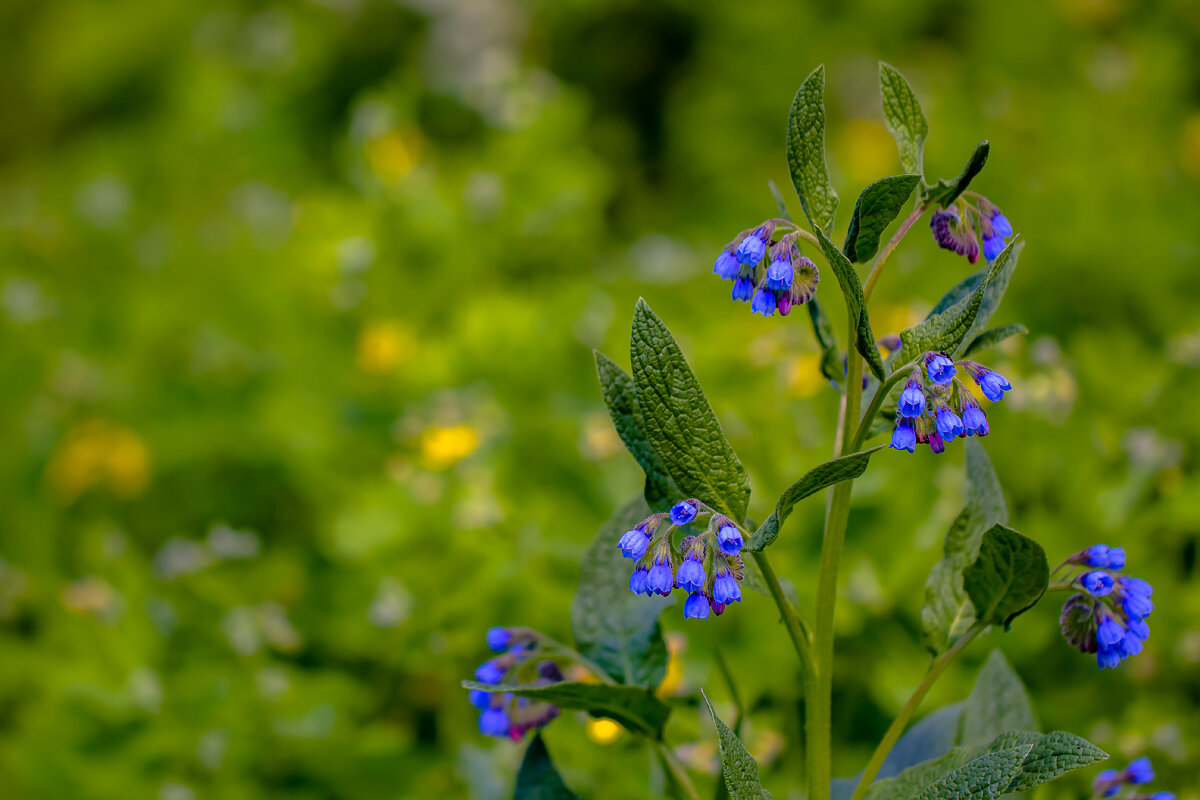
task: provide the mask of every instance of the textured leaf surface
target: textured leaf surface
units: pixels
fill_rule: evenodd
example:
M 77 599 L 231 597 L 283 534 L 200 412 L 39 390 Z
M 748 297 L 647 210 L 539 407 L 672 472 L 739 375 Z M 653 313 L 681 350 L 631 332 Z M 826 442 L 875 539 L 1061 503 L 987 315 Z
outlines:
M 646 501 L 653 507 L 661 507 L 669 497 L 671 489 L 669 476 L 648 438 L 638 404 L 634 379 L 609 358 L 597 350 L 594 354 L 597 373 L 607 407 L 618 434 L 646 475 L 645 494 Z
M 1022 764 L 1032 749 L 1032 745 L 1019 745 L 980 756 L 952 770 L 915 796 L 919 800 L 969 800 L 981 799 L 991 800 L 1004 792 L 1019 772 Z
M 789 116 L 786 141 L 787 160 L 793 183 L 800 199 L 802 208 L 811 227 L 830 231 L 838 203 L 838 196 L 831 184 L 826 163 L 825 150 L 825 131 L 826 117 L 824 105 L 825 69 L 823 65 L 816 68 L 805 80 L 795 95 Z
M 926 188 L 923 201 L 937 203 L 944 207 L 952 203 L 966 190 L 973 179 L 983 168 L 986 162 L 990 148 L 989 142 L 985 140 L 976 147 L 963 170 L 957 178 L 950 180 L 942 179 L 936 184 Z
M 1025 791 L 1076 769 L 1088 767 L 1108 758 L 1108 754 L 1086 740 L 1068 732 L 1057 731 L 1042 737 L 1034 746 L 1031 752 L 1022 764 L 1020 771 L 1007 791 L 1012 792 Z
M 701 692 L 703 698 L 717 729 L 724 784 L 731 800 L 770 800 L 771 795 L 762 788 L 756 762 L 733 732 L 718 717 L 706 695 Z
M 883 231 L 898 216 L 920 179 L 919 174 L 906 174 L 883 178 L 867 186 L 859 196 L 853 212 L 843 250 L 850 261 L 860 263 L 871 259 L 877 251 Z
M 901 163 L 906 172 L 923 175 L 923 144 L 928 132 L 928 123 L 916 95 L 902 75 L 893 66 L 880 61 L 880 84 L 885 123 L 896 141 Z
M 633 562 L 623 557 L 616 545 L 620 535 L 648 516 L 650 511 L 642 498 L 635 498 L 622 507 L 597 533 L 583 559 L 580 582 L 571 606 L 572 632 L 579 652 L 602 667 L 615 680 L 621 683 L 651 688 L 657 687 L 665 673 L 667 654 L 658 619 L 663 609 L 672 603 L 672 598 L 637 596 L 628 591 L 628 579 L 633 570 Z
M 988 744 L 1001 734 L 1013 731 L 1037 731 L 1038 727 L 1026 686 L 999 649 L 994 649 L 980 671 L 971 692 L 963 705 L 957 741 L 958 745 L 972 747 Z
M 1011 324 L 990 329 L 983 332 L 971 339 L 962 351 L 964 357 L 969 356 L 973 353 L 990 348 L 1016 335 L 1025 335 L 1029 333 L 1028 329 L 1022 324 Z
M 736 520 L 744 519 L 750 494 L 749 481 L 745 471 L 725 436 L 722 428 L 681 350 L 668 329 L 643 300 L 639 300 L 635 311 L 631 343 L 631 358 L 638 400 L 647 432 L 655 450 L 675 484 L 687 496 L 695 497 Z
M 869 320 L 861 282 L 853 266 L 843 253 L 839 250 L 822 230 L 818 229 L 815 232 L 827 261 L 833 269 L 842 292 L 846 300 L 849 313 L 856 324 L 856 348 L 865 359 L 876 378 L 881 381 L 886 378 L 884 367 Z
M 936 710 L 918 722 L 902 735 L 888 754 L 870 791 L 875 792 L 877 787 L 911 767 L 937 758 L 945 754 L 955 746 L 963 703 L 954 703 Z M 857 777 L 833 779 L 831 787 L 831 800 L 850 800 L 861 778 L 861 771 Z M 875 796 L 868 793 L 868 798 Z
M 992 276 L 984 290 L 979 307 L 972 323 L 963 340 L 967 344 L 984 331 L 1001 302 L 1017 265 L 1020 253 L 1024 246 L 1024 241 L 1013 241 L 992 265 L 993 269 L 1003 258 L 1003 264 Z
M 982 538 L 978 558 L 963 571 L 963 585 L 976 611 L 978 620 L 986 624 L 1003 624 L 1007 630 L 1015 617 L 1032 607 L 1046 591 L 1049 581 L 1049 565 L 1043 548 L 1035 541 L 1004 525 L 997 524 L 985 531 Z
M 512 684 L 491 685 L 473 681 L 463 681 L 463 687 L 469 689 L 478 689 L 489 692 L 510 692 L 514 695 L 551 703 L 565 709 L 581 709 L 594 716 L 612 719 L 633 732 L 660 739 L 663 727 L 670 713 L 670 708 L 657 699 L 652 692 L 644 688 L 600 683 L 562 682 L 539 686 Z
M 579 800 L 578 795 L 569 790 L 553 764 L 540 733 L 536 733 L 533 737 L 526 751 L 517 775 L 513 800 Z
M 881 446 L 828 461 L 811 470 L 786 489 L 778 500 L 774 511 L 746 542 L 745 549 L 751 551 L 760 551 L 773 543 L 781 526 L 790 514 L 795 504 L 827 487 L 846 480 L 857 479 L 866 469 L 872 455 L 880 450 Z

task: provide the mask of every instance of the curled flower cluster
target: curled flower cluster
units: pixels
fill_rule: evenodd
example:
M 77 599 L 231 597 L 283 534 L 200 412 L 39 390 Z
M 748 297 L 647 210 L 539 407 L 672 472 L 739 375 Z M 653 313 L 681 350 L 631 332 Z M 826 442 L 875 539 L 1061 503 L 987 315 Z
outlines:
M 1067 584 L 1083 591 L 1073 595 L 1064 604 L 1060 617 L 1061 628 L 1065 638 L 1082 652 L 1095 653 L 1100 669 L 1113 669 L 1124 659 L 1141 652 L 1150 632 L 1145 620 L 1154 608 L 1151 599 L 1153 588 L 1144 580 L 1118 574 L 1125 565 L 1125 554 L 1122 548 L 1097 544 L 1069 557 L 1062 566 L 1081 569 Z
M 1093 781 L 1093 796 L 1097 798 L 1109 798 L 1117 796 L 1127 786 L 1141 786 L 1154 780 L 1155 775 L 1150 760 L 1145 757 L 1140 757 L 1131 762 L 1124 770 L 1107 769 L 1100 772 Z M 1167 791 L 1161 791 L 1151 794 L 1145 793 L 1135 790 L 1127 800 L 1175 800 L 1175 794 Z
M 786 233 L 776 242 L 771 241 L 779 224 L 790 225 L 785 220 L 769 220 L 755 228 L 742 232 L 716 257 L 713 272 L 722 279 L 733 281 L 732 299 L 751 303 L 751 311 L 770 317 L 777 311 L 786 317 L 793 306 L 808 302 L 814 294 L 819 280 L 819 271 L 811 260 L 801 255 L 796 243 L 799 233 Z
M 743 545 L 743 534 L 736 524 L 693 498 L 676 503 L 667 513 L 654 514 L 621 536 L 617 545 L 625 557 L 635 560 L 635 568 L 629 579 L 629 590 L 638 595 L 669 595 L 674 588 L 682 589 L 687 595 L 684 605 L 685 619 L 706 619 L 710 612 L 720 616 L 728 604 L 740 601 L 744 567 L 739 553 Z M 677 547 L 672 544 L 672 533 L 698 520 L 708 523 L 701 533 L 683 536 Z
M 914 453 L 917 444 L 927 444 L 934 453 L 944 453 L 946 442 L 954 438 L 972 435 L 986 436 L 990 430 L 986 414 L 964 384 L 956 377 L 958 367 L 962 367 L 991 402 L 998 402 L 1012 386 L 1005 377 L 973 361 L 963 360 L 955 362 L 942 353 L 926 352 L 916 363 L 924 365 L 924 373 L 916 368 L 899 397 L 895 424 L 890 447 Z
M 476 680 L 484 684 L 497 685 L 520 682 L 529 685 L 543 685 L 561 681 L 563 676 L 558 664 L 550 660 L 533 661 L 538 645 L 537 634 L 525 628 L 493 627 L 487 631 L 486 639 L 489 649 L 497 655 L 480 665 L 474 672 Z M 504 692 L 491 692 L 473 688 L 469 693 L 469 702 L 480 711 L 478 723 L 481 733 L 490 736 L 519 740 L 527 731 L 544 726 L 560 714 L 557 706 Z M 532 671 L 532 680 L 520 680 L 520 673 L 528 673 Z
M 931 216 L 930 225 L 935 240 L 939 246 L 967 257 L 970 263 L 976 263 L 980 253 L 980 239 L 982 239 L 982 251 L 988 262 L 993 261 L 1005 248 L 1007 239 L 1013 235 L 1012 226 L 1000 210 L 983 196 L 972 192 L 966 192 L 953 204 L 937 211 Z

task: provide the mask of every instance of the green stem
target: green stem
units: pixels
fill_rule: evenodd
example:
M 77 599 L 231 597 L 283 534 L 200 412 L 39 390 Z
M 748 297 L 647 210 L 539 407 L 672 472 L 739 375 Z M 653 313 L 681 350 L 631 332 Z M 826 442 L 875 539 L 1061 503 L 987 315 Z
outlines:
M 699 795 L 686 770 L 673 751 L 664 741 L 658 740 L 654 742 L 661 761 L 668 774 L 667 779 L 689 800 L 699 800 Z
M 849 448 L 849 452 L 857 452 L 861 447 L 868 434 L 872 423 L 892 387 L 910 373 L 911 365 L 905 365 L 894 371 L 877 389 L 859 425 Z
M 869 301 L 883 268 L 888 258 L 911 228 L 921 217 L 928 208 L 928 204 L 917 205 L 880 252 L 864 286 L 864 302 Z
M 934 661 L 924 678 L 887 731 L 876 749 L 864 771 L 851 800 L 863 800 L 889 753 L 913 716 L 931 687 L 947 666 L 970 641 L 980 632 L 981 628 L 973 627 L 955 642 L 953 646 Z
M 806 688 L 815 673 L 815 669 L 811 644 L 792 606 L 785 596 L 778 578 L 765 552 L 759 551 L 752 553 L 776 604 L 800 661 Z

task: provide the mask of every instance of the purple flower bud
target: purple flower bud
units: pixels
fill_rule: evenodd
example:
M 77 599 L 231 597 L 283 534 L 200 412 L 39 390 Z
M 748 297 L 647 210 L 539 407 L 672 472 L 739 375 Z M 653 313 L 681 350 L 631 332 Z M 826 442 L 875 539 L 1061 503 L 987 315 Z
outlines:
M 1144 641 L 1148 639 L 1149 633 L 1148 623 L 1143 619 L 1130 618 L 1127 625 L 1129 633 Z
M 931 216 L 930 225 L 935 240 L 939 246 L 965 256 L 973 264 L 977 262 L 979 253 L 979 245 L 971 226 L 963 223 L 956 208 L 952 206 L 937 211 Z
M 1154 607 L 1153 603 L 1150 598 L 1153 590 L 1148 583 L 1140 579 L 1121 576 L 1120 581 L 1122 595 L 1122 606 L 1127 616 L 1133 619 L 1143 619 L 1150 614 Z
M 1004 239 L 998 236 L 984 237 L 982 245 L 982 251 L 986 259 L 989 263 L 993 261 L 1002 253 L 1006 246 Z
M 1106 572 L 1097 570 L 1084 574 L 1080 579 L 1083 587 L 1087 592 L 1096 597 L 1102 597 L 1111 593 L 1114 586 L 1113 577 Z
M 1125 637 L 1125 629 L 1115 619 L 1106 616 L 1099 626 L 1097 633 L 1097 640 L 1102 647 L 1111 647 L 1116 645 L 1122 641 Z
M 1008 380 L 1002 374 L 987 370 L 982 370 L 974 375 L 976 381 L 985 396 L 993 402 L 999 402 L 1003 397 L 1004 393 L 1012 388 Z
M 732 292 L 732 299 L 736 301 L 745 302 L 749 301 L 752 297 L 754 293 L 754 284 L 750 278 L 746 276 L 740 276 L 735 280 Z
M 790 291 L 786 291 L 779 294 L 776 303 L 776 307 L 781 316 L 786 316 L 789 314 L 793 304 L 792 296 Z
M 712 595 L 715 603 L 724 606 L 741 600 L 740 586 L 734 576 L 729 571 L 719 570 L 714 581 Z
M 499 653 L 507 648 L 512 638 L 512 633 L 509 629 L 502 627 L 492 627 L 487 631 L 485 636 L 488 648 L 493 652 Z
M 938 434 L 942 439 L 949 440 L 961 435 L 965 432 L 962 420 L 950 409 L 944 406 L 938 409 L 936 416 L 936 423 Z
M 901 416 L 911 418 L 919 417 L 924 411 L 926 399 L 918 381 L 914 378 L 908 381 L 898 400 L 898 412 Z
M 757 313 L 768 317 L 774 314 L 777 309 L 777 303 L 774 293 L 770 290 L 760 285 L 751 302 L 751 309 L 753 313 Z
M 902 450 L 912 453 L 915 451 L 916 435 L 910 424 L 905 419 L 899 419 L 894 429 L 890 446 L 893 449 Z
M 647 530 L 641 526 L 639 526 L 624 533 L 619 540 L 617 545 L 624 557 L 631 559 L 639 559 L 645 552 L 651 539 Z
M 932 452 L 936 454 L 942 454 L 945 450 L 945 441 L 936 433 L 932 433 L 928 438 L 928 443 Z
M 928 376 L 931 382 L 937 385 L 945 385 L 950 383 L 956 375 L 956 365 L 945 355 L 930 352 L 926 356 L 926 367 Z
M 989 432 L 989 427 L 986 415 L 981 408 L 975 405 L 969 405 L 964 411 L 962 420 L 966 433 L 969 435 L 987 436 Z
M 634 571 L 630 577 L 629 584 L 630 591 L 636 595 L 649 594 L 648 579 L 648 570 L 644 569 L 639 569 Z
M 729 555 L 735 555 L 739 552 L 743 545 L 743 538 L 739 529 L 731 524 L 720 526 L 717 533 L 717 540 L 721 551 Z
M 681 527 L 692 522 L 695 518 L 698 512 L 696 501 L 689 499 L 676 504 L 669 510 L 669 516 L 672 523 L 678 527 Z
M 1108 550 L 1108 568 L 1112 570 L 1119 570 L 1123 569 L 1126 563 L 1126 557 L 1124 549 L 1120 547 L 1113 547 Z
M 710 608 L 708 598 L 699 592 L 696 592 L 689 595 L 684 605 L 684 613 L 685 619 L 707 619 Z
M 1100 647 L 1097 652 L 1097 663 L 1100 669 L 1113 669 L 1120 663 L 1121 659 L 1120 653 L 1117 649 L 1113 648 Z
M 490 705 L 491 695 L 490 693 L 480 689 L 473 689 L 469 691 L 468 699 L 471 705 L 478 709 L 483 710 L 487 709 Z
M 1131 632 L 1126 632 L 1121 641 L 1116 646 L 1124 659 L 1141 653 L 1143 648 L 1143 641 Z
M 738 275 L 741 268 L 740 263 L 732 250 L 724 250 L 717 258 L 714 264 L 714 274 L 725 280 L 734 280 Z
M 1125 777 L 1130 783 L 1137 784 L 1144 784 L 1152 781 L 1155 776 L 1153 768 L 1149 759 L 1143 756 L 1132 761 L 1124 772 Z
M 1109 554 L 1110 550 L 1106 544 L 1096 544 L 1083 551 L 1083 563 L 1093 567 L 1104 568 L 1109 566 Z
M 501 683 L 506 671 L 507 670 L 494 661 L 489 660 L 478 667 L 474 674 L 476 679 L 482 683 L 493 685 Z
M 501 709 L 497 708 L 489 708 L 481 712 L 479 719 L 479 730 L 484 735 L 503 738 L 508 735 L 510 726 L 509 716 Z
M 563 674 L 557 663 L 553 661 L 547 660 L 538 663 L 538 675 L 540 679 L 555 682 L 559 682 L 563 680 Z
M 699 560 L 689 557 L 682 562 L 677 571 L 676 580 L 676 585 L 687 592 L 698 592 L 702 590 L 705 580 L 705 575 L 703 567 Z

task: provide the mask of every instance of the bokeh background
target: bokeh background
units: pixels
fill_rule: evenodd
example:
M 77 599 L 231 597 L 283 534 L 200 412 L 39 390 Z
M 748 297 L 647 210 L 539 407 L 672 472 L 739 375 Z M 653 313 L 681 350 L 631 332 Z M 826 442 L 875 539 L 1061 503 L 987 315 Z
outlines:
M 1200 522 L 1200 278 L 1200 6 L 1189 0 L 1032 0 L 1008 3 L 779 2 L 723 3 L 552 0 L 11 1 L 0 4 L 0 332 L 0 795 L 23 798 L 499 798 L 508 794 L 521 746 L 480 738 L 460 683 L 485 656 L 482 633 L 490 624 L 528 624 L 564 639 L 582 550 L 610 512 L 638 490 L 639 474 L 609 425 L 592 372 L 593 346 L 626 364 L 632 304 L 643 295 L 679 336 L 753 479 L 752 514 L 764 517 L 780 489 L 830 452 L 835 393 L 821 382 L 807 317 L 753 318 L 710 273 L 717 247 L 773 212 L 767 179 L 790 191 L 781 143 L 791 93 L 817 62 L 827 64 L 830 167 L 842 199 L 839 236 L 860 188 L 901 168 L 880 116 L 875 61 L 891 61 L 914 83 L 931 123 L 925 161 L 930 177 L 954 175 L 982 137 L 993 152 L 975 187 L 1001 206 L 1028 243 L 997 323 L 1024 322 L 1032 333 L 989 357 L 1017 387 L 994 415 L 988 443 L 1017 527 L 1043 543 L 1053 560 L 1098 540 L 1125 546 L 1131 571 L 1158 587 L 1148 651 L 1106 674 L 1060 639 L 1053 601 L 971 647 L 924 706 L 961 699 L 990 648 L 1001 645 L 1033 690 L 1044 727 L 1082 733 L 1121 759 L 1150 754 L 1166 788 L 1195 799 L 1200 788 L 1200 605 L 1195 568 Z M 856 772 L 927 664 L 916 637 L 924 578 L 962 501 L 961 447 L 942 457 L 879 456 L 856 488 L 839 617 L 836 774 Z M 795 663 L 768 599 L 754 595 L 718 620 L 684 626 L 678 606 L 664 615 L 675 656 L 665 691 L 679 699 L 669 733 L 706 788 L 715 769 L 713 736 L 695 702 L 699 687 L 731 709 L 709 653 L 719 645 L 751 710 L 744 734 L 777 798 L 800 776 Z M 546 735 L 570 785 L 589 797 L 654 797 L 659 779 L 638 741 L 610 725 L 567 714 Z M 922 224 L 894 260 L 875 297 L 875 331 L 897 331 L 921 316 L 969 265 L 934 246 Z M 814 498 L 796 513 L 772 555 L 810 608 L 822 502 Z M 1084 797 L 1092 771 L 1043 788 L 1041 798 Z

